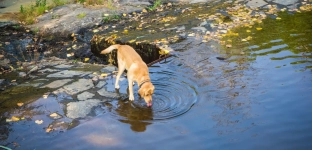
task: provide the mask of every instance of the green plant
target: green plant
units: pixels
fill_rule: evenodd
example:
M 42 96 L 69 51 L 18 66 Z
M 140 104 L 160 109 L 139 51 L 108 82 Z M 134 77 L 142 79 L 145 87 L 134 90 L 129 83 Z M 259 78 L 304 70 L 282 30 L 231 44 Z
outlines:
M 85 17 L 86 16 L 86 12 L 85 14 L 84 12 L 79 14 L 78 13 L 77 18 L 81 19 Z
M 42 15 L 45 11 L 46 10 L 50 9 L 49 5 L 48 7 L 46 1 L 47 0 L 36 0 L 35 4 L 29 5 L 31 6 L 26 6 L 26 7 L 22 5 L 20 7 L 20 13 L 18 15 L 19 20 L 25 24 L 33 24 L 35 22 L 35 18 L 40 15 Z
M 152 11 L 154 10 L 162 4 L 162 1 L 160 0 L 156 0 L 153 5 L 153 6 L 148 7 L 149 10 Z
M 64 5 L 68 3 L 66 0 L 52 0 L 53 5 L 54 7 L 59 6 L 60 6 Z
M 121 19 L 121 16 L 116 14 L 112 14 L 114 15 L 108 15 L 103 17 L 103 22 L 106 23 L 112 21 L 117 21 Z

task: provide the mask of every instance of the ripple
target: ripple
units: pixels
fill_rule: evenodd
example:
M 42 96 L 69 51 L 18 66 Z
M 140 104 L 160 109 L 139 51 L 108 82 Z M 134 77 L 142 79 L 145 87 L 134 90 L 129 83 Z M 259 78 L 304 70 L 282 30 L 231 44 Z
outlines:
M 187 112 L 197 101 L 197 87 L 196 83 L 192 81 L 185 76 L 188 69 L 173 65 L 173 64 L 161 65 L 160 63 L 161 67 L 150 67 L 150 76 L 153 83 L 155 87 L 155 91 L 153 97 L 153 106 L 150 108 L 147 107 L 145 102 L 142 98 L 141 100 L 137 94 L 135 97 L 135 101 L 131 102 L 127 100 L 123 101 L 113 101 L 112 103 L 113 107 L 112 114 L 118 117 L 122 117 L 121 120 L 138 120 L 143 121 L 158 120 L 162 120 L 171 118 L 179 116 Z M 134 87 L 135 93 L 137 93 L 137 86 Z M 190 73 L 186 74 L 190 76 Z

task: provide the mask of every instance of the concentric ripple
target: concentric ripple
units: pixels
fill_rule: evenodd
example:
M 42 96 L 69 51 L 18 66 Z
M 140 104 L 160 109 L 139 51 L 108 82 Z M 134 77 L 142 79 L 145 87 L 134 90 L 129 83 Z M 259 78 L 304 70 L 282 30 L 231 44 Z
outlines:
M 159 64 L 162 66 L 152 67 L 150 69 L 150 76 L 153 83 L 155 87 L 153 98 L 153 106 L 150 108 L 147 107 L 145 101 L 137 95 L 135 97 L 135 101 L 131 102 L 127 100 L 122 101 L 122 100 L 112 102 L 113 107 L 112 114 L 123 118 L 119 120 L 128 121 L 141 121 L 158 120 L 162 120 L 171 118 L 176 117 L 185 113 L 197 102 L 197 87 L 196 83 L 189 79 L 191 76 L 185 77 L 186 71 L 192 71 L 184 68 L 171 64 Z M 137 93 L 138 88 L 136 84 L 134 87 L 135 93 Z M 190 75 L 190 73 L 187 74 Z

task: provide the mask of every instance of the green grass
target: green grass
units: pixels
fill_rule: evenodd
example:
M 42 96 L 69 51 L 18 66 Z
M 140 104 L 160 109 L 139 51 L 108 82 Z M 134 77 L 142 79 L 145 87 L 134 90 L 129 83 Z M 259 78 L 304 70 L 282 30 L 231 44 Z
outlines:
M 52 4 L 50 5 L 48 5 L 46 0 L 36 0 L 35 3 L 27 6 L 20 5 L 20 10 L 18 16 L 19 21 L 20 21 L 24 24 L 34 24 L 36 21 L 36 17 L 41 15 L 45 13 L 46 10 L 49 10 L 54 7 L 66 4 L 68 2 L 65 0 L 52 0 Z
M 78 13 L 77 18 L 81 19 L 85 17 L 86 16 L 86 12 L 85 14 L 84 12 L 79 14 Z
M 120 20 L 121 18 L 122 17 L 116 14 L 112 14 L 114 15 L 104 16 L 103 19 L 104 24 L 105 23 L 116 20 Z
M 153 6 L 148 7 L 149 10 L 152 11 L 154 10 L 162 4 L 162 1 L 160 0 L 156 0 L 153 5 Z

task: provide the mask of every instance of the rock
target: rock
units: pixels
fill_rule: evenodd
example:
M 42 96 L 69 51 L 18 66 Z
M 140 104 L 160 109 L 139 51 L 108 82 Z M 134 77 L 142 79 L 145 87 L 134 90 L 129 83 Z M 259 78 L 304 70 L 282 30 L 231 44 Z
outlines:
M 106 66 L 106 67 L 101 69 L 101 72 L 106 73 L 111 73 L 116 70 L 118 69 L 114 66 L 109 65 L 111 66 Z
M 69 85 L 64 86 L 63 88 L 66 93 L 70 95 L 73 95 L 92 88 L 94 87 L 92 80 L 88 79 L 79 79 L 79 80 Z
M 57 80 L 50 83 L 42 87 L 43 88 L 47 88 L 45 87 L 50 88 L 58 88 L 70 82 L 71 81 L 73 80 L 71 79 L 63 79 L 61 80 Z
M 106 83 L 106 81 L 99 81 L 97 85 L 95 86 L 98 88 L 102 88 Z
M 99 95 L 100 94 L 102 96 L 109 98 L 113 98 L 113 99 L 121 97 L 116 93 L 110 92 L 109 92 L 105 89 L 103 88 L 97 91 Z
M 24 72 L 19 72 L 19 77 L 25 77 L 26 75 L 26 73 Z
M 73 67 L 73 65 L 61 64 L 53 67 L 56 67 L 54 68 L 61 69 L 68 69 L 72 67 Z
M 87 116 L 91 111 L 93 107 L 99 105 L 99 104 L 101 101 L 97 99 L 88 99 L 90 100 L 75 102 L 71 102 L 67 104 L 67 112 L 66 116 L 69 118 L 75 119 L 79 118 L 83 118 Z
M 91 98 L 96 94 L 91 93 L 87 91 L 86 91 L 82 93 L 77 95 L 77 99 L 80 101 L 86 100 Z
M 246 5 L 252 8 L 262 7 L 268 4 L 268 3 L 263 0 L 252 0 L 248 1 Z
M 65 71 L 61 71 L 53 74 L 50 74 L 46 77 L 52 78 L 50 77 L 61 78 L 67 78 L 75 76 L 84 76 L 90 74 L 91 72 L 76 71 L 68 70 L 63 70 Z
M 204 33 L 208 30 L 204 27 L 194 27 L 190 29 L 198 31 L 200 31 Z

